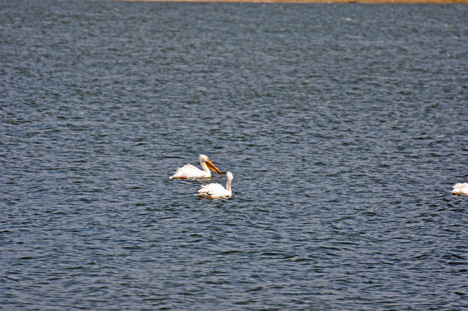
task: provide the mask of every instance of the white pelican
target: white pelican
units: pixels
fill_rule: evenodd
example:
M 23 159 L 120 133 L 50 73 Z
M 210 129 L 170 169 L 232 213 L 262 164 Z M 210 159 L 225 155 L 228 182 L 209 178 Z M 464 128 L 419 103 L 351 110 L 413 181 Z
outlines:
M 197 195 L 201 197 L 213 199 L 220 198 L 228 198 L 232 196 L 231 184 L 233 179 L 233 175 L 230 171 L 226 172 L 227 179 L 226 188 L 225 188 L 221 185 L 216 183 L 212 183 L 207 185 L 203 185 L 199 190 Z
M 210 169 L 219 174 L 222 175 L 220 171 L 209 159 L 206 155 L 199 155 L 200 166 L 204 169 L 201 170 L 190 164 L 187 164 L 181 168 L 178 168 L 174 174 L 169 178 L 174 179 L 190 179 L 209 178 L 212 176 L 210 170 Z
M 458 183 L 453 186 L 453 190 L 451 191 L 453 194 L 468 195 L 468 183 Z

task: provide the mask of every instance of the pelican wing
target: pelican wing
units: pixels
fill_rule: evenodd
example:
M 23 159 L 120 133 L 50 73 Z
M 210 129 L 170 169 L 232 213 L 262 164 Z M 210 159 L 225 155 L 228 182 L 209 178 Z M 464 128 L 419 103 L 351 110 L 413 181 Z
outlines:
M 209 178 L 212 176 L 210 170 L 222 175 L 221 171 L 212 163 L 206 155 L 201 154 L 199 157 L 200 164 L 203 170 L 201 170 L 190 164 L 187 164 L 181 168 L 178 168 L 174 175 L 169 178 L 173 179 L 194 179 Z
M 177 169 L 175 173 L 170 177 L 173 179 L 184 179 L 197 178 L 201 178 L 205 177 L 205 172 L 190 164 L 186 164 L 186 165 L 182 167 Z
M 468 195 L 468 183 L 458 183 L 453 186 L 453 188 L 452 193 L 455 194 Z
M 213 183 L 206 185 L 202 186 L 198 193 L 199 196 L 209 198 L 222 197 L 226 197 L 231 196 L 231 192 L 225 189 L 222 185 Z

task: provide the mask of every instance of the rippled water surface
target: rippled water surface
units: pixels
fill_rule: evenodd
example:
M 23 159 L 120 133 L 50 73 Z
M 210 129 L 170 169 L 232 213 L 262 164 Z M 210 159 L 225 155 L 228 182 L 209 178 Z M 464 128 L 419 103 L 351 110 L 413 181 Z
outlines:
M 449 193 L 454 182 L 468 182 L 468 5 L 204 4 L 22 0 L 0 2 L 0 100 L 1 106 L 0 173 L 0 310 L 17 310 L 460 310 L 468 308 L 468 198 Z M 199 154 L 206 154 L 224 172 L 233 171 L 233 199 L 209 201 L 194 196 L 203 181 L 169 180 L 175 169 L 187 163 L 197 164 Z M 217 175 L 214 181 L 224 184 L 226 179 Z

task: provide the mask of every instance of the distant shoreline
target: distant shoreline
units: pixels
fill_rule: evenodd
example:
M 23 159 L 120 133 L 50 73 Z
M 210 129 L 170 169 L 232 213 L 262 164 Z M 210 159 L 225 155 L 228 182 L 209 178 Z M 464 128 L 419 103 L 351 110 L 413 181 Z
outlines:
M 122 0 L 122 1 L 145 2 L 219 2 L 242 3 L 353 3 L 376 4 L 398 3 L 405 4 L 457 4 L 468 3 L 468 0 Z

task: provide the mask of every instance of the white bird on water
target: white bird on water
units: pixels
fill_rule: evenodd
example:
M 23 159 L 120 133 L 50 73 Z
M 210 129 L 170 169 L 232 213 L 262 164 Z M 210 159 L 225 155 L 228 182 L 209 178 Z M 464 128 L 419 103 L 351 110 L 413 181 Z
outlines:
M 227 179 L 226 188 L 225 188 L 221 185 L 216 183 L 212 183 L 207 185 L 203 185 L 198 192 L 198 196 L 211 199 L 222 198 L 228 198 L 232 196 L 231 184 L 233 179 L 233 175 L 229 170 L 226 174 Z
M 453 190 L 451 192 L 454 194 L 464 195 L 468 195 L 468 183 L 458 183 L 453 186 Z
M 221 175 L 223 174 L 220 171 L 209 159 L 206 155 L 199 155 L 200 166 L 204 169 L 201 170 L 194 166 L 190 164 L 186 164 L 186 165 L 182 167 L 177 169 L 175 173 L 169 178 L 173 179 L 191 179 L 210 178 L 212 175 L 210 171 L 211 170 Z

